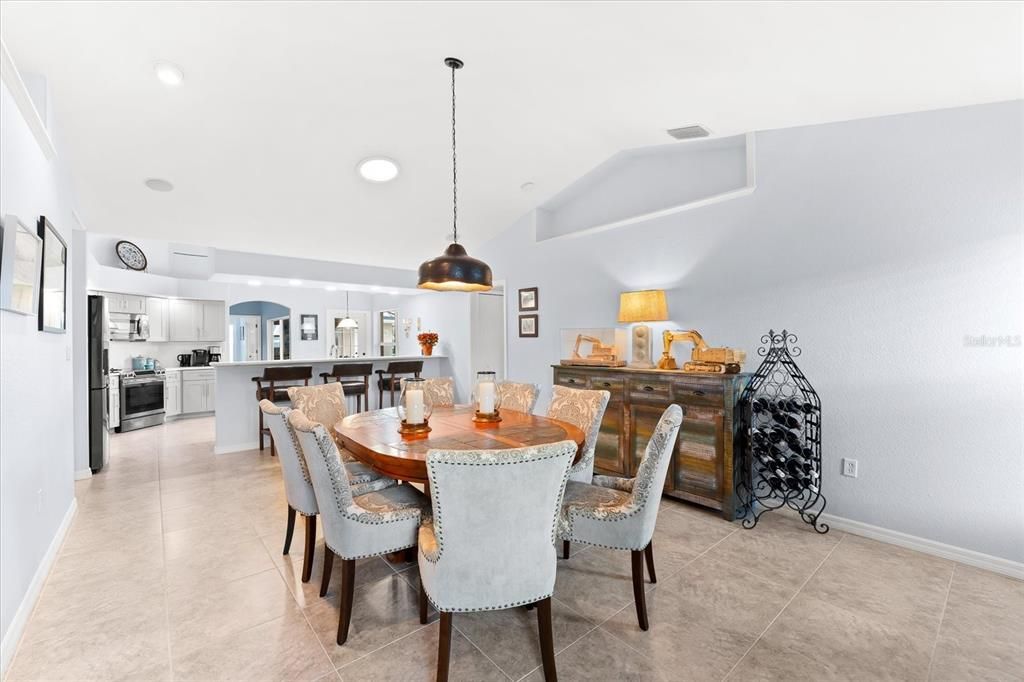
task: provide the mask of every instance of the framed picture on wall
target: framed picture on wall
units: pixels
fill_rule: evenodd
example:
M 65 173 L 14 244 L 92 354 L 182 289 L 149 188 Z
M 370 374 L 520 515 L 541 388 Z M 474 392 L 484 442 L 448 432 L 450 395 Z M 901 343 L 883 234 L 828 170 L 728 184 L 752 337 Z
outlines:
M 518 289 L 519 299 L 519 311 L 534 311 L 539 310 L 538 287 Z
M 67 246 L 59 233 L 45 216 L 40 216 L 37 227 L 38 235 L 42 240 L 42 262 L 40 284 L 38 327 L 40 331 L 55 333 L 66 333 L 66 310 Z
M 300 338 L 304 341 L 313 341 L 318 340 L 318 316 L 314 314 L 302 314 L 300 317 Z
M 24 315 L 35 315 L 38 310 L 38 297 L 39 269 L 42 250 L 42 239 L 32 230 L 20 222 L 16 216 L 8 215 L 3 218 L 2 227 L 3 231 L 2 248 L 0 248 L 0 308 Z
M 539 336 L 539 317 L 536 313 L 529 315 L 519 315 L 519 336 L 526 338 Z

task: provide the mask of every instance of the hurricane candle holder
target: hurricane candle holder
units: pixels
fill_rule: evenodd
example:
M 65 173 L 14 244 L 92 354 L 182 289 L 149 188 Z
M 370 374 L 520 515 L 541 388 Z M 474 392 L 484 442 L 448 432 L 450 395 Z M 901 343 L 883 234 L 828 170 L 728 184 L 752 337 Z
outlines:
M 398 413 L 401 421 L 399 431 L 403 435 L 421 435 L 430 432 L 429 417 L 432 411 L 432 402 L 426 388 L 426 381 L 422 378 L 409 378 L 404 380 L 398 406 Z
M 500 404 L 500 397 L 495 371 L 479 371 L 477 376 L 473 391 L 472 398 L 475 409 L 473 421 L 481 424 L 496 423 L 501 421 L 499 410 Z

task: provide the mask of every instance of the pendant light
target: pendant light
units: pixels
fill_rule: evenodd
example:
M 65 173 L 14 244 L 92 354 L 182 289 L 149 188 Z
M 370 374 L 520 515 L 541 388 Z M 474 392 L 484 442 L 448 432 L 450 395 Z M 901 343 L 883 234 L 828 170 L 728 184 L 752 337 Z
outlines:
M 455 72 L 464 65 L 460 59 L 449 57 L 444 60 L 445 65 L 451 69 L 452 113 L 453 241 L 441 256 L 427 261 L 420 265 L 418 273 L 418 288 L 442 291 L 486 291 L 492 289 L 492 275 L 490 267 L 484 262 L 469 256 L 464 247 L 458 243 L 457 224 L 457 187 L 455 105 Z
M 346 290 L 346 314 L 344 318 L 340 320 L 336 326 L 336 329 L 347 329 L 358 328 L 358 322 L 351 318 L 349 312 L 349 292 Z

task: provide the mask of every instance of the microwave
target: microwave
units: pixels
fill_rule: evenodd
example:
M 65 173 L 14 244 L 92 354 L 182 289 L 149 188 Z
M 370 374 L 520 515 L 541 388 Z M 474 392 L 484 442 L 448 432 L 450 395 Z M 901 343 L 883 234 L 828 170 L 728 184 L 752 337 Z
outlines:
M 147 314 L 123 313 L 109 313 L 109 319 L 110 341 L 145 341 L 149 339 L 149 320 Z

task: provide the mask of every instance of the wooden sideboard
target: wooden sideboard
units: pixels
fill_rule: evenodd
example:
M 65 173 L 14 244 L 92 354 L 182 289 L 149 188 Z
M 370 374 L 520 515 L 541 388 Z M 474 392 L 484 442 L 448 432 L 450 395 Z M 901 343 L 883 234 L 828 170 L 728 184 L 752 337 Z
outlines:
M 671 404 L 678 404 L 684 408 L 684 417 L 666 479 L 664 494 L 720 510 L 724 518 L 733 521 L 737 504 L 734 489 L 734 472 L 740 457 L 733 446 L 738 424 L 733 411 L 750 374 L 714 375 L 691 374 L 674 371 L 554 365 L 554 383 L 566 387 L 610 391 L 611 397 L 601 427 L 595 454 L 595 469 L 600 473 L 622 476 L 634 476 L 647 443 L 664 409 Z

